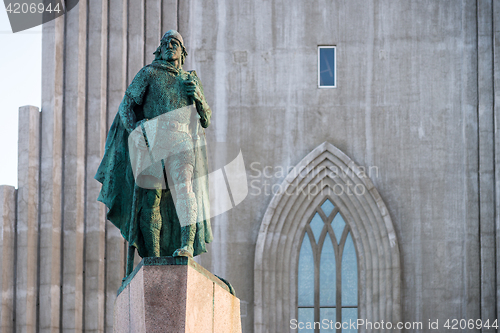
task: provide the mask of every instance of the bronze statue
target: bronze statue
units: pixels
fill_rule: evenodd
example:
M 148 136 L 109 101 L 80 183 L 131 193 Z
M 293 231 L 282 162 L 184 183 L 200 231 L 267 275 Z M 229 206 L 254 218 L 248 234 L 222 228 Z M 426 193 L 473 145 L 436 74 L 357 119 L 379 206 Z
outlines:
M 205 99 L 201 82 L 194 71 L 186 72 L 181 68 L 187 55 L 181 35 L 173 29 L 164 34 L 156 51 L 154 61 L 139 71 L 126 91 L 107 138 L 105 154 L 95 177 L 103 185 L 98 199 L 109 208 L 107 218 L 120 229 L 123 236 L 129 243 L 127 275 L 131 273 L 133 266 L 133 256 L 136 248 L 141 257 L 174 256 L 192 257 L 206 251 L 206 244 L 212 241 L 208 193 L 207 164 L 203 130 L 210 124 L 211 111 Z

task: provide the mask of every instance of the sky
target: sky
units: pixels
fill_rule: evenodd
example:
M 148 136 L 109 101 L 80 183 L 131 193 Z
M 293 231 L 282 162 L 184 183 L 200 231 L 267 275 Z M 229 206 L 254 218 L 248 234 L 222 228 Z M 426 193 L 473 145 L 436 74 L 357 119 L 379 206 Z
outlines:
M 0 99 L 1 103 L 0 112 L 0 185 L 9 185 L 17 187 L 17 153 L 18 131 L 18 110 L 20 106 L 29 105 L 40 107 L 41 103 L 41 41 L 42 31 L 40 26 L 16 33 L 12 33 L 8 17 L 4 6 L 0 4 Z

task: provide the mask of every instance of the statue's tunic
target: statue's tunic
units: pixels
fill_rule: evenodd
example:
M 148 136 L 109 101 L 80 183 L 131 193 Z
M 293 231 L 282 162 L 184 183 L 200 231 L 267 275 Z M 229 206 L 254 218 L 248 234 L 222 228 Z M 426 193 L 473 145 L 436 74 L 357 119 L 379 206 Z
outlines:
M 98 200 L 104 203 L 109 209 L 107 218 L 120 229 L 123 236 L 127 241 L 131 240 L 137 248 L 139 255 L 144 256 L 144 240 L 138 227 L 136 235 L 129 235 L 130 221 L 137 223 L 137 213 L 141 209 L 140 205 L 142 200 L 138 200 L 135 205 L 136 209 L 132 212 L 133 201 L 138 199 L 134 194 L 134 177 L 131 166 L 127 140 L 129 135 L 122 122 L 121 117 L 117 114 L 111 127 L 106 142 L 105 154 L 96 174 L 95 178 L 103 184 Z M 192 104 L 183 86 L 189 75 L 201 85 L 195 73 L 176 68 L 167 62 L 155 60 L 152 64 L 141 69 L 127 89 L 126 95 L 137 104 L 133 111 L 137 121 L 151 119 L 169 112 Z M 182 123 L 189 123 L 190 133 L 177 133 L 175 137 L 169 136 L 171 146 L 183 144 L 193 150 L 195 160 L 193 179 L 193 191 L 196 197 L 198 206 L 198 217 L 196 225 L 196 234 L 193 246 L 195 256 L 206 251 L 206 243 L 212 242 L 212 236 L 209 216 L 208 184 L 207 177 L 200 177 L 207 174 L 207 163 L 205 146 L 200 147 L 196 142 L 197 138 L 193 133 L 204 135 L 200 122 L 203 127 L 208 126 L 211 114 L 210 110 L 199 110 L 200 117 L 199 122 L 191 119 L 174 119 Z M 160 256 L 170 256 L 180 245 L 180 225 L 170 190 L 166 189 L 162 193 L 161 208 L 162 224 L 160 246 Z M 138 189 L 139 193 L 145 189 Z

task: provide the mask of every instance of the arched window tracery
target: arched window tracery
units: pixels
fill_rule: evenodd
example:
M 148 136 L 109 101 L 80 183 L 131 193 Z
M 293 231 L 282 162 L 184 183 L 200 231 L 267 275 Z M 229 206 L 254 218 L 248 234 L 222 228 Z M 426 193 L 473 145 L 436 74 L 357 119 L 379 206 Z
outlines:
M 326 319 L 329 323 L 356 321 L 358 317 L 358 279 L 357 256 L 350 228 L 346 223 L 339 209 L 335 207 L 330 198 L 326 198 L 322 204 L 317 208 L 304 228 L 298 259 L 297 286 L 297 306 L 298 322 L 307 323 L 319 322 L 323 323 Z M 322 333 L 327 332 L 349 332 L 353 330 L 336 330 L 331 324 L 329 328 L 303 329 L 298 332 Z

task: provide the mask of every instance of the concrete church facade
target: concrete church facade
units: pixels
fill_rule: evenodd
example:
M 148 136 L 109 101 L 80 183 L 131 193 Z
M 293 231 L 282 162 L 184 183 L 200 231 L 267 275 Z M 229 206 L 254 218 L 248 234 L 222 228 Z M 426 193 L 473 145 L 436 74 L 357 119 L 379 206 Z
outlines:
M 266 333 L 295 331 L 289 323 L 300 314 L 300 265 L 304 239 L 318 240 L 334 234 L 323 208 L 327 200 L 344 219 L 346 228 L 338 243 L 346 245 L 351 233 L 356 259 L 356 317 L 374 322 L 421 322 L 423 327 L 402 328 L 403 332 L 431 331 L 427 322 L 439 320 L 440 329 L 447 319 L 481 319 L 492 323 L 498 316 L 500 282 L 497 265 L 500 241 L 499 149 L 500 61 L 500 4 L 493 0 L 400 1 L 386 0 L 373 1 L 187 0 L 83 0 L 66 15 L 43 25 L 42 108 L 21 107 L 19 127 L 19 188 L 0 186 L 1 332 L 112 332 L 114 300 L 125 271 L 125 243 L 118 231 L 105 217 L 105 206 L 96 201 L 101 185 L 93 178 L 104 152 L 106 135 L 125 90 L 139 69 L 152 61 L 162 33 L 172 28 L 182 33 L 188 53 L 184 69 L 195 69 L 204 85 L 206 98 L 213 111 L 212 123 L 207 130 L 208 142 L 226 142 L 240 149 L 246 165 L 249 193 L 243 202 L 213 220 L 214 243 L 196 260 L 209 270 L 231 282 L 241 300 L 242 332 Z M 318 88 L 318 46 L 336 46 L 336 88 Z M 322 232 L 312 236 L 315 213 L 326 222 Z M 316 303 L 320 298 L 319 277 L 315 272 L 312 283 Z M 321 304 L 313 304 L 315 319 L 322 313 Z M 492 327 L 480 331 L 496 332 Z

